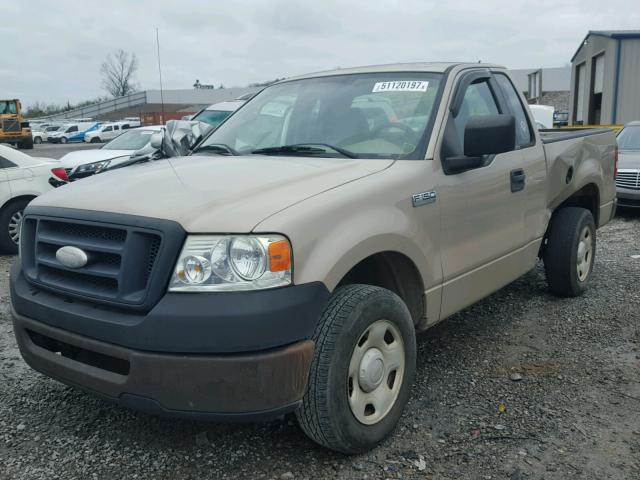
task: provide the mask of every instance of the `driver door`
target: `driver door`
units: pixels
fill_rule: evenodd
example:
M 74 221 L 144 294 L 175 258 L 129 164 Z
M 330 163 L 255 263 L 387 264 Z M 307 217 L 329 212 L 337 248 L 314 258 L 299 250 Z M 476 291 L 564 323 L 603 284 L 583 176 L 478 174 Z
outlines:
M 483 166 L 458 173 L 445 173 L 444 162 L 447 156 L 464 155 L 464 133 L 467 122 L 474 116 L 502 114 L 507 112 L 498 87 L 489 71 L 479 76 L 477 71 L 461 75 L 454 97 L 462 95 L 462 101 L 456 115 L 449 111 L 442 143 L 439 150 L 439 164 L 442 168 L 437 172 L 438 198 L 441 208 L 443 240 L 441 253 L 444 283 L 442 296 L 441 319 L 446 317 L 484 297 L 511 281 L 522 273 L 523 264 L 515 253 L 524 245 L 524 191 L 512 192 L 510 176 L 523 165 L 521 152 L 517 150 L 488 157 Z

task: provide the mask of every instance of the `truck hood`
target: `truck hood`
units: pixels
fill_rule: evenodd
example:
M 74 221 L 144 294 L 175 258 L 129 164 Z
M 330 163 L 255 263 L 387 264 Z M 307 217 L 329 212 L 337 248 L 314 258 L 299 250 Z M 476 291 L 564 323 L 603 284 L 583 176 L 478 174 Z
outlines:
M 180 157 L 136 165 L 96 175 L 57 189 L 35 199 L 32 205 L 112 212 L 173 220 L 181 224 L 186 231 L 194 233 L 240 233 L 249 232 L 264 219 L 296 203 L 325 191 L 385 169 L 392 164 L 392 160 L 371 160 L 334 158 L 278 157 L 252 155 L 243 157 L 223 156 L 200 156 Z
M 94 150 L 82 150 L 69 153 L 63 156 L 60 160 L 64 168 L 74 168 L 77 166 L 96 162 L 125 156 L 129 157 L 135 150 L 118 150 L 96 149 Z
M 640 169 L 640 151 L 624 150 L 620 150 L 619 154 L 618 169 Z

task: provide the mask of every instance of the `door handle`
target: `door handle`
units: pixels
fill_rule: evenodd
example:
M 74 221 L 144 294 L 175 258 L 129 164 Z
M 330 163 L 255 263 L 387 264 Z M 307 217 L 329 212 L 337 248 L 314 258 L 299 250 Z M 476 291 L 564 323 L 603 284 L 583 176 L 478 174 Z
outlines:
M 523 169 L 515 169 L 510 172 L 511 188 L 512 193 L 524 190 L 525 186 L 526 175 Z

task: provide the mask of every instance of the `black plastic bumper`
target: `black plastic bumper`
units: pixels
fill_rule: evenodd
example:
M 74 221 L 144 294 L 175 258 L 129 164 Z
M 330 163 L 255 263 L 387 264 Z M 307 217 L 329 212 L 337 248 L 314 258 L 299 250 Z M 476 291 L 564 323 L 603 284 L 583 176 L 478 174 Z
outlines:
M 94 393 L 129 407 L 153 413 L 219 420 L 245 421 L 266 418 L 295 409 L 303 397 L 314 346 L 310 338 L 330 293 L 322 283 L 315 283 L 262 291 L 190 294 L 166 294 L 152 310 L 146 313 L 118 310 L 75 300 L 36 288 L 27 282 L 17 261 L 11 271 L 11 292 L 15 334 L 23 357 L 34 369 L 65 383 Z
M 210 293 L 168 293 L 147 313 L 116 309 L 76 300 L 37 288 L 27 282 L 20 268 L 20 264 L 16 261 L 11 270 L 11 296 L 13 307 L 18 314 L 54 327 L 97 340 L 132 349 L 170 353 L 229 353 L 250 352 L 274 348 L 311 338 L 317 322 L 329 296 L 328 289 L 320 282 L 260 291 Z
M 307 340 L 269 351 L 234 355 L 182 355 L 137 351 L 93 340 L 36 322 L 14 312 L 14 330 L 22 356 L 33 369 L 69 385 L 85 390 L 125 406 L 154 414 L 177 416 L 218 421 L 252 421 L 266 419 L 296 409 L 304 394 L 315 344 Z

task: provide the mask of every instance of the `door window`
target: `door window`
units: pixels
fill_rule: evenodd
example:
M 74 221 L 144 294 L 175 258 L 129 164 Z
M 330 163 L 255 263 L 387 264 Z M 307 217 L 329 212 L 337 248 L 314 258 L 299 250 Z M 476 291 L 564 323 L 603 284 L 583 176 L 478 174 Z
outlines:
M 4 157 L 0 156 L 0 169 L 2 169 L 16 167 L 16 164 L 10 161 Z
M 104 128 L 103 131 L 103 132 L 107 132 L 112 131 L 112 127 L 110 126 L 108 126 Z
M 464 151 L 464 134 L 466 125 L 471 118 L 477 116 L 499 114 L 500 111 L 487 79 L 482 81 L 469 85 L 465 93 L 464 98 L 457 116 L 449 118 L 445 136 L 445 144 L 446 156 L 463 155 Z
M 515 118 L 516 130 L 516 147 L 521 148 L 532 145 L 533 141 L 533 135 L 526 112 L 518 94 L 511 82 L 505 75 L 497 74 L 495 77 L 506 99 L 508 106 Z

